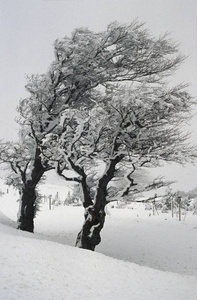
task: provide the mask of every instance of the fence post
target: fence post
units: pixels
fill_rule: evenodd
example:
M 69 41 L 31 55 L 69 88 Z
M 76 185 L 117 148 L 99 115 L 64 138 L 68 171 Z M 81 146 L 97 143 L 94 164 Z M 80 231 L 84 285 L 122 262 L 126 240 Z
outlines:
M 179 203 L 179 221 L 181 221 L 181 203 Z
M 179 221 L 181 221 L 181 198 L 179 195 L 177 198 L 178 207 L 179 213 Z
M 49 198 L 49 210 L 51 210 L 51 201 L 52 195 L 50 195 Z

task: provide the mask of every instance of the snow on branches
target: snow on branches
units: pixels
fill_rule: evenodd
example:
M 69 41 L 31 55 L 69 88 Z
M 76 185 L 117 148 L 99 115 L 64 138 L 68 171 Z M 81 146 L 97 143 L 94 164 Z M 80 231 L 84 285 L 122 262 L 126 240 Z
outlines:
M 194 159 L 196 150 L 187 143 L 187 136 L 182 130 L 182 124 L 189 118 L 193 101 L 184 85 L 168 86 L 166 79 L 177 69 L 184 59 L 178 52 L 178 47 L 166 35 L 156 38 L 151 36 L 141 23 L 135 21 L 128 25 L 122 25 L 115 22 L 107 27 L 106 31 L 95 33 L 86 28 L 76 29 L 71 36 L 56 40 L 54 44 L 55 59 L 45 74 L 29 76 L 26 88 L 30 96 L 20 101 L 18 109 L 19 115 L 18 121 L 21 126 L 21 135 L 23 139 L 31 141 L 33 147 L 27 147 L 28 156 L 32 162 L 31 178 L 36 178 L 36 184 L 47 169 L 54 168 L 68 180 L 74 180 L 81 183 L 84 196 L 84 208 L 93 205 L 98 209 L 102 209 L 108 201 L 110 190 L 114 197 L 118 196 L 110 183 L 115 178 L 121 178 L 120 174 L 125 172 L 126 185 L 123 189 L 123 194 L 127 193 L 132 183 L 134 170 L 143 166 L 147 163 L 157 165 L 160 160 L 181 162 Z M 71 170 L 75 172 L 73 178 L 64 175 L 64 170 Z M 39 176 L 35 176 L 36 170 L 41 170 Z

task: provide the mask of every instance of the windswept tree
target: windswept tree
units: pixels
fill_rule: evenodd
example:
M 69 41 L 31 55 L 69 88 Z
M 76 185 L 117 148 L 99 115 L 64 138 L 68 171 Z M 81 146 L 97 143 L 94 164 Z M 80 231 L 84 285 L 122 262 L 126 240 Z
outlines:
M 85 210 L 85 221 L 83 227 L 78 236 L 76 245 L 83 248 L 93 250 L 100 242 L 100 233 L 105 221 L 105 206 L 110 202 L 128 196 L 138 182 L 134 182 L 133 172 L 143 166 L 157 165 L 162 161 L 171 161 L 182 162 L 192 158 L 195 154 L 192 148 L 187 146 L 185 135 L 181 133 L 180 124 L 188 115 L 191 104 L 190 97 L 181 86 L 170 88 L 158 85 L 152 87 L 143 83 L 135 87 L 121 86 L 109 90 L 103 91 L 97 99 L 97 104 L 90 110 L 69 108 L 63 118 L 65 126 L 61 134 L 52 134 L 43 141 L 46 151 L 46 156 L 51 154 L 50 144 L 55 145 L 57 161 L 57 172 L 67 180 L 72 180 L 80 183 L 82 188 L 84 198 L 83 203 Z M 75 176 L 71 177 L 64 175 L 65 168 L 75 171 Z M 122 185 L 115 183 L 118 181 L 125 181 Z
M 132 173 L 136 168 L 149 163 L 157 164 L 160 160 L 173 161 L 180 161 L 193 156 L 193 151 L 185 143 L 186 135 L 181 134 L 180 125 L 187 118 L 192 104 L 191 96 L 185 91 L 183 86 L 168 87 L 165 83 L 165 78 L 172 74 L 182 62 L 184 58 L 178 54 L 177 45 L 171 42 L 165 35 L 157 39 L 151 37 L 141 24 L 134 22 L 129 26 L 124 26 L 114 23 L 109 26 L 106 32 L 96 34 L 86 29 L 77 29 L 70 38 L 55 41 L 56 61 L 52 64 L 51 73 L 57 77 L 57 98 L 65 101 L 65 106 L 61 113 L 61 127 L 58 132 L 51 135 L 51 140 L 60 144 L 56 147 L 59 158 L 63 155 L 57 169 L 61 175 L 65 167 L 74 170 L 77 176 L 71 178 L 64 176 L 68 180 L 74 180 L 81 183 L 84 195 L 85 221 L 82 229 L 77 238 L 77 246 L 93 250 L 100 241 L 100 233 L 105 220 L 105 213 L 104 209 L 111 195 L 115 200 L 121 195 L 126 196 L 133 185 Z M 124 171 L 128 184 L 123 191 L 116 190 L 116 186 L 110 183 Z M 97 164 L 105 166 L 103 174 L 95 175 L 95 170 L 92 174 L 92 166 Z M 46 140 L 46 147 L 49 152 L 49 141 Z
M 33 75 L 28 77 L 27 78 L 27 82 L 26 89 L 29 93 L 29 97 L 20 100 L 18 107 L 18 116 L 17 121 L 20 125 L 19 138 L 19 142 L 1 142 L 0 147 L 1 149 L 0 162 L 7 164 L 8 168 L 10 171 L 7 175 L 7 183 L 8 183 L 18 189 L 20 194 L 20 200 L 18 216 L 17 215 L 18 228 L 25 231 L 34 232 L 34 220 L 36 207 L 38 200 L 38 194 L 36 190 L 37 186 L 45 173 L 54 168 L 52 160 L 49 162 L 43 155 L 42 141 L 45 137 L 45 135 L 50 133 L 55 128 L 58 123 L 58 118 L 56 121 L 52 113 L 50 116 L 50 110 L 46 109 L 44 101 L 47 95 L 49 99 L 51 95 L 51 86 L 46 75 Z

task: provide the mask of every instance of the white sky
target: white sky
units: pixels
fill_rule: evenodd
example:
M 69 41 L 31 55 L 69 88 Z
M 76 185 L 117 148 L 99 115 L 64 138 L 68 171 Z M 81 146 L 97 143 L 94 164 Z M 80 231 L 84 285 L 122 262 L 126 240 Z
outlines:
M 38 73 L 45 72 L 53 59 L 53 43 L 57 38 L 61 38 L 69 34 L 77 27 L 88 27 L 92 30 L 97 31 L 105 30 L 107 25 L 111 22 L 116 20 L 122 23 L 129 23 L 137 17 L 140 21 L 145 22 L 147 27 L 154 36 L 158 36 L 166 32 L 170 32 L 172 39 L 180 43 L 180 51 L 184 54 L 189 56 L 184 64 L 177 72 L 175 79 L 176 83 L 187 82 L 190 84 L 189 92 L 190 90 L 193 96 L 197 96 L 197 24 L 197 0 L 27 0 L 0 0 L 0 139 L 4 138 L 10 140 L 15 139 L 17 135 L 16 125 L 14 119 L 17 114 L 16 109 L 19 99 L 26 96 L 25 85 L 25 74 Z M 191 129 L 195 131 L 193 137 L 197 142 L 197 120 L 193 119 L 191 123 Z

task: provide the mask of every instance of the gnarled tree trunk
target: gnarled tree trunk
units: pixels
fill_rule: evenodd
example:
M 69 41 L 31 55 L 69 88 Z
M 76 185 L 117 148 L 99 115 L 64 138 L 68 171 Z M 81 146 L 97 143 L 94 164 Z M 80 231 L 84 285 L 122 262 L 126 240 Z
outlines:
M 18 225 L 18 229 L 26 231 L 31 232 L 33 233 L 34 229 L 34 223 L 35 211 L 36 207 L 35 204 L 36 198 L 36 194 L 35 187 L 31 187 L 31 186 L 27 184 L 26 186 L 22 188 L 19 210 L 18 215 L 18 222 L 17 220 Z
M 101 240 L 100 233 L 104 225 L 105 219 L 105 214 L 106 216 L 104 209 L 102 210 L 98 210 L 93 206 L 89 206 L 85 211 L 85 221 L 82 228 L 77 237 L 76 245 L 77 247 L 85 249 L 94 251 L 96 246 L 101 242 Z
M 26 172 L 23 176 L 23 186 L 21 192 L 20 202 L 18 214 L 18 229 L 30 232 L 34 232 L 34 219 L 35 215 L 37 194 L 36 191 L 36 187 L 45 172 L 53 168 L 48 166 L 43 166 L 40 156 L 41 152 L 39 148 L 37 148 L 35 154 L 35 158 L 33 166 L 29 177 L 32 179 L 28 180 L 27 181 L 26 174 L 27 176 Z
M 106 167 L 106 169 L 103 175 L 100 179 L 98 183 L 95 195 L 94 202 L 90 198 L 90 194 L 88 193 L 89 189 L 85 180 L 82 184 L 82 187 L 84 195 L 84 200 L 83 204 L 85 209 L 85 221 L 82 228 L 77 237 L 76 246 L 85 249 L 94 251 L 96 247 L 101 241 L 100 233 L 104 225 L 106 213 L 105 215 L 105 207 L 107 203 L 106 199 L 107 195 L 107 186 L 110 181 L 114 176 L 115 171 L 117 163 L 121 161 L 123 155 L 116 155 L 112 160 L 111 158 Z M 114 148 L 114 150 L 117 150 L 118 144 Z M 88 204 L 91 202 L 93 204 Z

